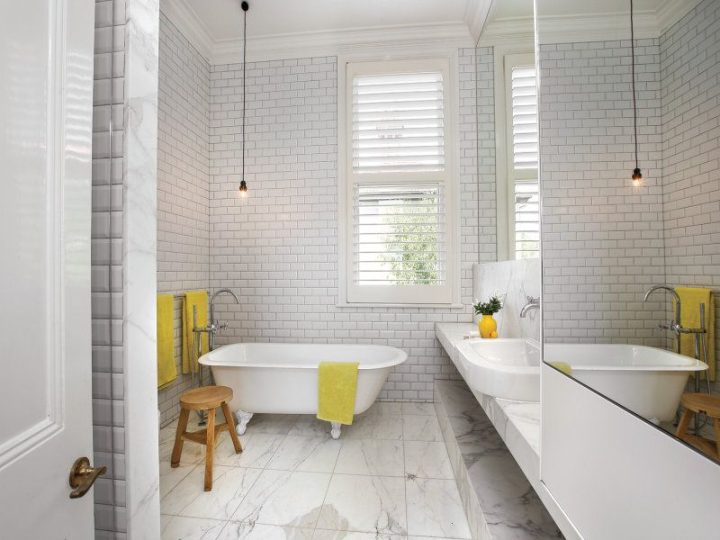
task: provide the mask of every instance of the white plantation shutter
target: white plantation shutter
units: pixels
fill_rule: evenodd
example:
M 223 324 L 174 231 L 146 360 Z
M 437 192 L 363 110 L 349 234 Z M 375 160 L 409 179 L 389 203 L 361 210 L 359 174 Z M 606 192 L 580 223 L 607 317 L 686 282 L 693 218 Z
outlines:
M 448 232 L 453 218 L 448 198 L 450 180 L 447 93 L 448 61 L 409 61 L 400 63 L 363 63 L 347 65 L 346 173 L 348 178 L 348 205 L 346 274 L 347 300 L 351 302 L 386 303 L 451 303 L 452 239 Z
M 352 154 L 353 170 L 359 173 L 388 172 L 441 171 L 445 165 L 443 80 L 442 73 L 424 73 L 370 75 L 354 77 L 352 84 Z
M 511 77 L 512 118 L 513 165 L 515 170 L 538 170 L 538 149 L 539 145 L 538 128 L 537 83 L 535 66 L 518 66 L 512 68 Z
M 509 146 L 508 165 L 510 198 L 509 221 L 510 250 L 514 255 L 514 259 L 538 258 L 540 253 L 540 225 L 538 172 L 539 152 L 538 100 L 536 69 L 531 55 L 509 55 L 506 59 L 506 78 L 508 110 L 508 132 Z
M 540 229 L 539 224 L 540 220 L 539 205 L 539 187 L 537 182 L 516 182 L 515 187 L 514 210 L 515 232 L 515 259 L 538 258 L 540 251 Z
M 445 219 L 442 189 L 442 185 L 418 186 L 361 186 L 356 184 L 354 191 L 355 206 L 354 211 L 354 262 L 355 282 L 360 285 L 441 285 L 445 283 L 446 250 L 444 241 L 445 231 Z

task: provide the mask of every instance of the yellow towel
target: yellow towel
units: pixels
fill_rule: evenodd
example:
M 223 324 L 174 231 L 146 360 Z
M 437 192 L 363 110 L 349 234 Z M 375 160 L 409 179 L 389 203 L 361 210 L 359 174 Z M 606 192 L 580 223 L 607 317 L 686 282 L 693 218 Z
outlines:
M 550 365 L 569 376 L 572 376 L 572 369 L 571 365 L 565 362 L 557 361 L 553 362 L 549 362 Z
M 358 362 L 321 362 L 318 371 L 318 408 L 317 419 L 348 425 L 352 424 L 355 405 L 358 371 Z
M 679 287 L 674 289 L 680 298 L 682 311 L 680 324 L 687 328 L 697 328 L 701 327 L 699 304 L 705 303 L 705 326 L 707 330 L 706 339 L 708 372 L 711 380 L 714 381 L 716 377 L 715 346 L 715 324 L 714 297 L 710 289 L 697 287 Z M 694 334 L 681 334 L 680 339 L 680 353 L 695 358 L 696 354 L 695 339 Z
M 173 294 L 161 294 L 157 296 L 157 367 L 158 387 L 161 387 L 176 379 L 177 375 L 177 367 L 175 362 L 173 332 Z
M 185 295 L 183 306 L 183 323 L 182 328 L 183 332 L 182 349 L 182 372 L 186 374 L 197 371 L 197 362 L 198 356 L 195 349 L 193 327 L 193 306 L 197 306 L 197 327 L 206 327 L 208 320 L 208 295 L 207 291 L 187 291 Z M 208 337 L 207 333 L 201 333 L 202 350 L 202 354 L 208 352 Z

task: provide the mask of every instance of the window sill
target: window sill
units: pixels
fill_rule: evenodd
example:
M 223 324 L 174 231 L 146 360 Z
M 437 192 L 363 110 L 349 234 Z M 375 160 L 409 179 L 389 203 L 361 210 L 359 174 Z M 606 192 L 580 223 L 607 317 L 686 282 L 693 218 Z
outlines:
M 361 307 L 376 308 L 396 308 L 400 309 L 415 308 L 430 309 L 459 310 L 464 309 L 466 305 L 457 303 L 449 304 L 439 304 L 407 303 L 382 303 L 360 302 L 340 302 L 335 305 L 336 308 L 357 308 Z

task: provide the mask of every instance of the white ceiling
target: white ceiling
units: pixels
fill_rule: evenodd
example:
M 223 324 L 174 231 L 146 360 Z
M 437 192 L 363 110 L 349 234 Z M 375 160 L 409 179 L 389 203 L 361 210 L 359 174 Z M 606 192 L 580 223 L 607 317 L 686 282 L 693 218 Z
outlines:
M 248 12 L 248 37 L 335 31 L 341 30 L 446 23 L 458 23 L 463 21 L 469 4 L 474 4 L 474 0 L 249 0 L 250 8 Z M 213 38 L 218 41 L 238 39 L 242 36 L 242 12 L 239 0 L 185 0 Z
M 332 55 L 371 46 L 394 50 L 400 47 L 446 48 L 471 47 L 479 38 L 481 46 L 533 44 L 533 0 L 249 0 L 248 25 L 248 57 L 250 61 L 279 58 Z M 161 0 L 161 9 L 211 63 L 234 63 L 242 60 L 243 13 L 240 6 L 241 0 Z M 541 42 L 583 41 L 602 39 L 626 39 L 629 0 L 537 0 Z M 635 0 L 637 37 L 655 37 L 701 0 Z

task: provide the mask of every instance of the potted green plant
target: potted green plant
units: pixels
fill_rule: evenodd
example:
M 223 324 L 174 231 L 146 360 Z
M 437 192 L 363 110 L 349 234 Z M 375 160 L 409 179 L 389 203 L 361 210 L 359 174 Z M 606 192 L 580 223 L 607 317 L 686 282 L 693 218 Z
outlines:
M 497 323 L 493 317 L 493 315 L 502 309 L 502 302 L 497 296 L 493 296 L 486 302 L 479 302 L 473 305 L 476 316 L 477 315 L 482 315 L 482 316 L 478 323 L 479 334 L 483 338 L 498 338 L 497 327 Z

